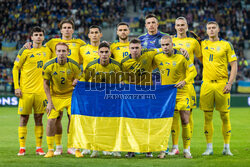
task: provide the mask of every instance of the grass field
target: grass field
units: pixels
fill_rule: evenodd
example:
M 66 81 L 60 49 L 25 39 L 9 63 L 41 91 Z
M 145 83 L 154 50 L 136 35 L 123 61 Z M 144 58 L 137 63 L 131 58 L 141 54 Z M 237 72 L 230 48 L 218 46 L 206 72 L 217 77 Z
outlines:
M 79 166 L 138 166 L 172 166 L 170 167 L 179 166 L 231 166 L 250 166 L 250 108 L 232 108 L 231 111 L 232 135 L 231 142 L 231 151 L 234 155 L 233 157 L 225 156 L 221 154 L 223 147 L 223 139 L 221 131 L 221 122 L 217 110 L 214 114 L 214 155 L 205 157 L 200 155 L 206 150 L 205 137 L 203 133 L 203 124 L 204 120 L 203 116 L 203 112 L 198 109 L 194 110 L 194 133 L 191 146 L 191 152 L 194 158 L 189 160 L 183 158 L 182 154 L 177 156 L 171 157 L 168 156 L 164 159 L 156 159 L 158 153 L 154 153 L 154 158 L 146 158 L 144 154 L 136 155 L 136 158 L 128 159 L 124 158 L 124 153 L 122 158 L 114 158 L 111 156 L 100 156 L 100 158 L 91 159 L 88 155 L 83 158 L 78 159 L 71 155 L 65 153 L 61 156 L 55 157 L 48 159 L 35 155 L 34 119 L 31 116 L 28 125 L 28 131 L 26 149 L 26 155 L 23 157 L 18 157 L 17 154 L 19 147 L 17 131 L 19 123 L 19 117 L 17 114 L 17 108 L 0 107 L 0 133 L 1 131 L 0 140 L 0 166 Z M 64 129 L 63 140 L 64 152 L 66 152 L 66 125 L 67 121 L 65 116 L 63 122 Z M 47 150 L 46 140 L 44 131 L 43 149 Z M 44 115 L 44 125 L 46 125 L 46 118 Z M 182 147 L 182 143 L 180 139 L 179 143 L 181 149 Z

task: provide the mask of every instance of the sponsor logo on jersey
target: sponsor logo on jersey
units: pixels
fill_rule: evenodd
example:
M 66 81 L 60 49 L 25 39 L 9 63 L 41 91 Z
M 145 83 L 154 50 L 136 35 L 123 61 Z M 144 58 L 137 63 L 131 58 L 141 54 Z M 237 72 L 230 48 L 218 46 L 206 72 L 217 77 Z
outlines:
M 30 58 L 34 57 L 33 53 L 30 57 Z
M 118 46 L 116 50 L 120 50 L 120 46 L 119 48 Z
M 57 72 L 54 72 L 53 75 L 57 75 Z
M 160 64 L 161 65 L 163 65 L 162 61 Z
M 205 47 L 205 50 L 208 50 L 208 47 Z
M 86 54 L 90 54 L 89 50 Z

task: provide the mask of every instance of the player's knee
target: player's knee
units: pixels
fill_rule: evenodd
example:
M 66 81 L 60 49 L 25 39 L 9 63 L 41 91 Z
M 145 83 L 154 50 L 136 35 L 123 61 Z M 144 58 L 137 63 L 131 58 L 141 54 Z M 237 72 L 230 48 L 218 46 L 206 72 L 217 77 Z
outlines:
M 29 116 L 30 115 L 20 115 L 20 126 L 26 126 L 28 122 Z
M 229 113 L 227 112 L 221 112 L 220 114 L 222 122 L 225 123 L 229 123 Z
M 205 116 L 205 122 L 211 122 L 213 117 L 213 112 L 204 112 Z
M 55 127 L 56 121 L 56 119 L 48 119 L 47 122 L 47 127 L 51 128 L 49 127 Z
M 37 126 L 42 126 L 43 125 L 42 120 L 43 114 L 34 114 L 35 124 Z

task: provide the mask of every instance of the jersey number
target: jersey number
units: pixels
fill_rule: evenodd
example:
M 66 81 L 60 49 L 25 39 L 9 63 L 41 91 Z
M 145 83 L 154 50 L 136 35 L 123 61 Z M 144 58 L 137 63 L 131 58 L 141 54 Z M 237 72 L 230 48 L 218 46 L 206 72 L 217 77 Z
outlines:
M 65 84 L 65 78 L 63 76 L 61 79 L 61 84 Z
M 123 52 L 123 58 L 127 56 L 128 56 L 128 52 Z
M 42 68 L 43 66 L 43 61 L 38 61 L 37 64 L 37 68 Z
M 72 55 L 71 54 L 71 49 L 69 49 L 69 53 L 68 56 Z
M 168 71 L 167 76 L 169 76 L 170 70 L 171 69 L 165 69 Z
M 213 54 L 210 54 L 209 59 L 209 61 L 213 61 Z

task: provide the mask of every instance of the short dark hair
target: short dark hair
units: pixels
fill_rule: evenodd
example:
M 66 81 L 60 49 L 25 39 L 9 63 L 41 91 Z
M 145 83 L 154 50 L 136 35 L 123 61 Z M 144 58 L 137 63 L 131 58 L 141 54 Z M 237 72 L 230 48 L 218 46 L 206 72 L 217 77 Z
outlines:
M 59 23 L 59 27 L 61 31 L 63 24 L 67 23 L 72 25 L 72 28 L 75 29 L 75 25 L 73 20 L 68 19 L 64 19 Z
M 94 28 L 98 28 L 99 32 L 102 33 L 102 31 L 101 27 L 96 25 L 93 25 L 89 27 L 89 31 L 90 33 L 90 29 Z
M 117 24 L 117 30 L 119 26 L 124 25 L 126 25 L 129 29 L 129 24 L 125 22 L 119 22 L 121 23 Z
M 44 36 L 45 34 L 45 30 L 42 28 L 38 26 L 34 26 L 36 27 L 33 27 L 30 33 L 31 36 L 33 36 L 33 33 L 38 32 L 42 32 Z
M 132 44 L 138 44 L 136 43 L 141 44 L 141 40 L 137 38 L 135 38 L 131 40 L 130 43 L 130 44 L 134 43 Z
M 57 46 L 60 45 L 66 46 L 68 51 L 69 51 L 69 47 L 66 43 L 62 42 L 60 42 L 56 44 L 55 49 L 56 51 Z
M 158 21 L 159 21 L 155 14 L 149 14 L 145 17 L 145 21 L 150 18 L 154 18 Z
M 107 47 L 110 51 L 110 44 L 106 41 L 102 41 L 99 46 L 98 49 L 98 50 L 103 47 Z

